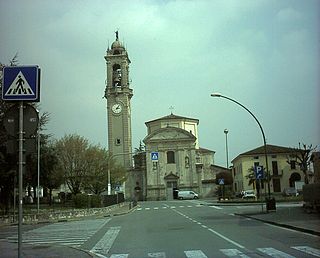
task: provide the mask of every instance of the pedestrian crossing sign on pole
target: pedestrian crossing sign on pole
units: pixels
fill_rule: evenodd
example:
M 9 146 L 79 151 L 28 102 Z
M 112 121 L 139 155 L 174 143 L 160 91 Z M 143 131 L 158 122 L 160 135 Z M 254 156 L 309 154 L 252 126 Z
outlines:
M 151 160 L 154 161 L 158 161 L 159 157 L 159 153 L 157 152 L 151 152 Z
M 40 70 L 38 66 L 8 66 L 3 68 L 2 99 L 4 100 L 17 101 L 21 101 L 40 102 Z

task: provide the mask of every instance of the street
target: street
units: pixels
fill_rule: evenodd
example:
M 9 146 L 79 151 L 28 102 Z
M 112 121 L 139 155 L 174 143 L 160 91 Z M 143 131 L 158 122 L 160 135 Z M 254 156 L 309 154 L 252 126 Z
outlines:
M 62 244 L 86 250 L 100 257 L 120 258 L 125 257 L 170 257 L 174 258 L 185 257 L 193 258 L 222 257 L 320 257 L 320 250 L 319 237 L 296 231 L 273 226 L 265 223 L 240 216 L 233 215 L 242 210 L 253 210 L 259 208 L 255 206 L 226 206 L 204 205 L 201 200 L 185 200 L 178 201 L 141 202 L 135 210 L 125 215 L 111 217 L 56 223 L 42 226 L 25 232 L 23 236 L 24 242 L 34 244 Z M 16 242 L 16 235 L 7 235 L 7 240 Z

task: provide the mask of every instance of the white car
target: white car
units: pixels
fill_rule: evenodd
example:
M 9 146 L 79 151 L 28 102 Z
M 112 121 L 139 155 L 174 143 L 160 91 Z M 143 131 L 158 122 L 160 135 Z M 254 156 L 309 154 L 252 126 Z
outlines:
M 197 199 L 199 198 L 197 193 L 193 192 L 195 191 L 191 191 L 187 190 L 189 191 L 179 191 L 178 194 L 178 199 Z
M 243 193 L 242 198 L 245 199 L 250 199 L 250 198 L 254 199 L 256 198 L 256 194 L 255 194 L 254 190 L 245 190 L 247 191 L 243 191 Z

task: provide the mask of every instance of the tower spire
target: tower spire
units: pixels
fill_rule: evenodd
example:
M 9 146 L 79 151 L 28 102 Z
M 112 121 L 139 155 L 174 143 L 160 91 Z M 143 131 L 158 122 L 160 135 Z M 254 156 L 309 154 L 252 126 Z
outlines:
M 116 37 L 116 41 L 120 40 L 119 39 L 118 35 L 119 31 L 117 31 L 119 30 L 115 31 Z

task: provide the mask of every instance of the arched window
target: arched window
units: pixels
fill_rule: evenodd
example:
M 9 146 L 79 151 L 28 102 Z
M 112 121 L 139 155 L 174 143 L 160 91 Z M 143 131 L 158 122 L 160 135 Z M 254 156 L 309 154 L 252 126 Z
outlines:
M 167 154 L 167 162 L 168 164 L 172 164 L 175 163 L 175 155 L 174 151 L 168 151 Z

